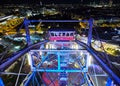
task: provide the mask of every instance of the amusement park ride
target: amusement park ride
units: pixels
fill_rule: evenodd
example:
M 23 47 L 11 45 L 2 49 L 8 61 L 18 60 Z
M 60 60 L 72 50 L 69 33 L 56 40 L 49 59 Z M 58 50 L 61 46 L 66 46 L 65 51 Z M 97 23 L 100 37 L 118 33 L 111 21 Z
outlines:
M 23 50 L 16 54 L 9 60 L 0 65 L 0 71 L 3 72 L 13 63 L 23 55 L 27 53 L 28 57 L 28 60 L 30 65 L 31 71 L 22 82 L 21 86 L 104 86 L 102 85 L 109 86 L 120 86 L 120 78 L 115 72 L 112 68 L 101 59 L 101 55 L 91 47 L 92 33 L 93 19 L 88 20 L 30 20 L 24 19 L 24 23 L 26 31 L 26 38 L 28 46 Z M 30 22 L 78 22 L 88 22 L 89 24 L 88 39 L 87 43 L 84 43 L 77 39 L 76 38 L 76 33 L 74 29 L 62 29 L 62 30 L 59 28 L 49 29 L 47 36 L 49 38 L 44 41 L 36 44 L 31 44 L 29 31 L 28 26 Z M 0 86 L 4 86 L 4 84 L 2 78 L 0 78 Z M 34 47 L 40 46 L 40 49 L 34 49 Z M 95 60 L 91 61 L 91 58 Z M 18 81 L 16 80 L 16 86 Z

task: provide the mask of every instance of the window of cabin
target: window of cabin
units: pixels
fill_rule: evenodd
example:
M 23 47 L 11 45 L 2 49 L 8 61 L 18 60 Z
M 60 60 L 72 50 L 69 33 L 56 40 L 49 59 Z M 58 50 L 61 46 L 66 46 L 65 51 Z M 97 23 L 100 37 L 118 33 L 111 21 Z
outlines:
M 58 33 L 55 33 L 55 36 L 58 36 Z
M 61 34 L 63 33 L 59 33 L 59 36 L 63 35 Z
M 51 33 L 51 36 L 54 36 L 54 33 Z
M 62 33 L 62 36 L 65 36 L 65 33 Z
M 73 36 L 73 33 L 70 33 L 70 36 Z
M 69 33 L 67 33 L 66 36 L 69 36 Z

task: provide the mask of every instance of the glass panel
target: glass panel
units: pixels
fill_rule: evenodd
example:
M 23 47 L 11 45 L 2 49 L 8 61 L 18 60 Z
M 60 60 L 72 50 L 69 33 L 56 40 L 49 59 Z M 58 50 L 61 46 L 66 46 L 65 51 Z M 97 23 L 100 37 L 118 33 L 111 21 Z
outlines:
M 51 36 L 54 36 L 54 33 L 51 33 Z
M 65 36 L 65 33 L 62 33 L 62 36 Z
M 73 33 L 70 33 L 70 36 L 73 36 Z
M 69 36 L 69 33 L 67 33 L 66 36 Z

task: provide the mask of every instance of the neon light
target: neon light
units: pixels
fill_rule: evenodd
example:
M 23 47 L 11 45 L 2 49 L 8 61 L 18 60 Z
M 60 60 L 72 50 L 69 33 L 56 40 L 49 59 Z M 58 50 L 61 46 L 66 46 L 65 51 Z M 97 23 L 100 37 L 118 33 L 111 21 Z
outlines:
M 49 44 L 47 42 L 46 46 L 46 49 L 49 49 Z
M 112 83 L 112 79 L 109 77 L 108 77 L 106 86 L 113 86 Z
M 61 37 L 50 37 L 50 38 L 51 41 L 56 40 L 74 40 L 74 38 L 75 37 L 71 36 L 66 37 L 68 36 L 63 37 L 65 36 Z
M 0 86 L 5 86 L 1 77 L 0 78 Z
M 58 52 L 58 70 L 60 70 L 60 54 Z
M 76 69 L 76 70 L 71 68 L 71 69 L 66 70 L 68 69 L 64 70 L 60 69 L 62 70 L 59 70 L 55 69 L 57 70 L 50 68 L 52 69 L 35 69 L 31 70 L 34 71 L 47 72 L 55 72 L 53 73 L 59 72 L 57 73 L 62 72 L 71 72 L 69 73 L 74 72 L 88 72 L 88 70 L 87 69 L 79 70 L 81 69 Z

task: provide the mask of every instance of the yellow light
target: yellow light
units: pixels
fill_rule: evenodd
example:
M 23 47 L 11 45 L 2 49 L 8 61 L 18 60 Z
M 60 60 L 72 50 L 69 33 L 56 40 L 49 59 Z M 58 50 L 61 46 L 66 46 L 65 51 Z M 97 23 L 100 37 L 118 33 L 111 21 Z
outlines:
M 79 64 L 77 62 L 73 65 L 77 68 L 80 68 Z
M 75 49 L 78 49 L 78 46 L 79 45 L 75 44 Z

